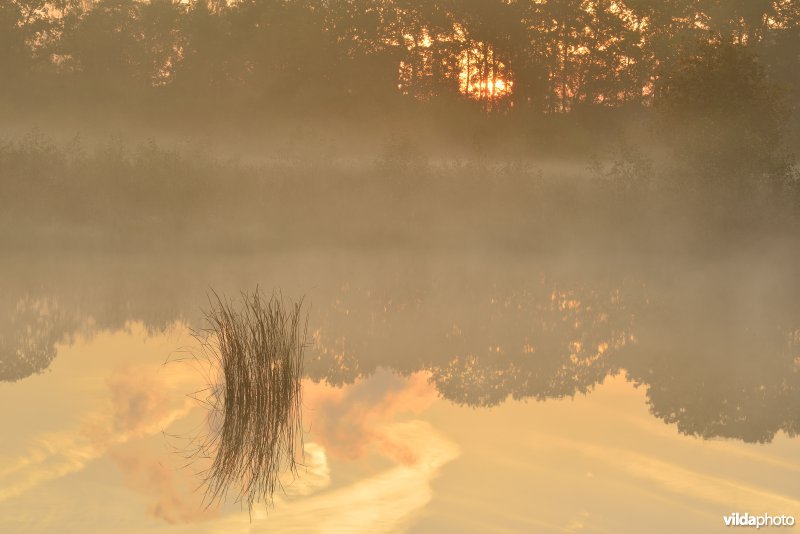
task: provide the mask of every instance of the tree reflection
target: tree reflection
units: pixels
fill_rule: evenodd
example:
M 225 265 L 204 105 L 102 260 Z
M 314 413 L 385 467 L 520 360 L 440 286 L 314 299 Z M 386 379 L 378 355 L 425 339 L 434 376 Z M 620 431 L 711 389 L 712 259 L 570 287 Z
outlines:
M 789 280 L 779 280 L 774 287 L 754 291 L 751 287 L 706 281 L 703 288 L 691 287 L 658 297 L 649 310 L 643 310 L 640 341 L 635 352 L 622 362 L 631 380 L 646 387 L 648 403 L 652 414 L 677 427 L 681 433 L 706 438 L 736 438 L 749 442 L 770 442 L 779 430 L 793 436 L 797 434 L 800 410 L 800 338 L 798 306 L 785 296 L 796 294 L 796 284 Z
M 394 292 L 390 310 L 374 294 L 357 296 L 349 289 L 347 313 L 328 315 L 326 328 L 316 334 L 319 340 L 331 332 L 339 333 L 338 351 L 327 348 L 316 353 L 317 378 L 333 377 L 332 383 L 353 380 L 383 365 L 405 374 L 419 369 L 430 371 L 430 379 L 443 398 L 462 405 L 488 408 L 510 399 L 543 401 L 586 394 L 608 377 L 624 371 L 629 381 L 645 388 L 651 413 L 685 434 L 705 438 L 734 438 L 749 442 L 769 442 L 780 430 L 793 437 L 800 429 L 800 307 L 790 297 L 797 289 L 790 276 L 773 275 L 772 282 L 761 286 L 737 270 L 717 273 L 718 279 L 682 284 L 654 277 L 622 278 L 589 284 L 560 285 L 546 278 L 504 292 L 493 286 L 453 302 L 445 310 L 413 293 Z M 371 332 L 358 327 L 368 322 L 374 326 Z
M 2 319 L 0 319 L 0 380 L 13 382 L 44 371 L 51 364 L 57 353 L 56 344 L 66 336 L 71 330 L 70 322 L 53 300 L 26 297 L 18 300 L 7 309 L 2 311 Z
M 442 398 L 464 406 L 491 407 L 511 399 L 545 401 L 589 393 L 609 376 L 623 372 L 629 381 L 644 388 L 651 413 L 682 433 L 703 438 L 733 438 L 751 442 L 769 442 L 780 431 L 792 436 L 800 434 L 800 304 L 792 298 L 799 289 L 790 271 L 778 269 L 754 276 L 762 267 L 746 264 L 726 266 L 711 276 L 691 276 L 686 268 L 669 278 L 643 270 L 602 276 L 548 268 L 547 274 L 524 271 L 439 277 L 423 270 L 355 277 L 346 283 L 338 273 L 313 293 L 305 376 L 337 386 L 354 382 L 384 367 L 404 376 L 424 370 Z M 190 278 L 169 285 L 158 268 L 152 277 L 127 277 L 122 267 L 109 282 L 97 277 L 91 291 L 84 283 L 52 285 L 51 297 L 18 290 L 0 320 L 0 381 L 16 381 L 46 369 L 56 356 L 56 346 L 77 333 L 120 328 L 133 319 L 159 330 L 179 319 L 197 324 L 197 281 Z M 250 281 L 237 278 L 225 290 Z M 123 286 L 113 280 L 128 280 Z
M 505 401 L 509 396 L 515 399 L 533 398 L 537 400 L 566 397 L 589 392 L 607 376 L 618 371 L 613 355 L 627 344 L 629 321 L 617 291 L 607 295 L 589 290 L 560 290 L 545 282 L 535 291 L 531 289 L 506 299 L 477 334 L 481 341 L 469 342 L 471 336 L 459 335 L 458 353 L 447 362 L 430 364 L 431 379 L 443 397 L 458 403 L 474 406 L 491 406 Z M 488 348 L 481 352 L 469 352 L 487 344 Z

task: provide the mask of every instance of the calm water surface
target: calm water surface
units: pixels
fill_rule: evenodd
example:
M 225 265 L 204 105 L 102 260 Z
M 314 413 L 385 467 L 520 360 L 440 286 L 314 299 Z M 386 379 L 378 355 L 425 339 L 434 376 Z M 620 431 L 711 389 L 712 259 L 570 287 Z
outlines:
M 724 530 L 722 516 L 736 512 L 800 515 L 800 441 L 793 436 L 800 430 L 800 310 L 795 263 L 781 249 L 711 258 L 560 257 L 455 253 L 330 253 L 138 255 L 17 254 L 0 260 L 0 397 L 6 430 L 0 444 L 0 530 L 12 532 L 313 532 L 443 532 L 529 531 L 538 532 L 682 532 Z M 206 409 L 189 395 L 207 384 L 202 367 L 177 360 L 196 344 L 189 330 L 200 327 L 210 289 L 232 295 L 257 286 L 311 303 L 304 394 L 305 465 L 296 481 L 289 478 L 273 509 L 255 508 L 252 518 L 233 501 L 216 510 L 203 508 L 198 465 L 185 460 L 190 438 L 207 429 Z

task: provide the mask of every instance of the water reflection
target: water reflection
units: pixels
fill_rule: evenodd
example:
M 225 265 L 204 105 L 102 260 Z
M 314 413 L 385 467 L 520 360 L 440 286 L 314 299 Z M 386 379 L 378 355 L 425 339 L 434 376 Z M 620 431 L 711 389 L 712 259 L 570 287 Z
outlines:
M 147 328 L 159 331 L 178 319 L 196 324 L 204 292 L 211 286 L 234 293 L 240 288 L 279 279 L 288 294 L 306 294 L 312 303 L 309 328 L 313 343 L 306 357 L 308 377 L 334 385 L 350 384 L 385 367 L 405 377 L 424 370 L 440 396 L 461 406 L 492 407 L 511 399 L 554 400 L 589 393 L 609 376 L 620 374 L 645 390 L 650 412 L 683 433 L 706 438 L 723 437 L 752 442 L 769 442 L 781 431 L 796 436 L 800 411 L 800 303 L 795 302 L 797 283 L 792 271 L 767 260 L 703 261 L 593 270 L 520 259 L 512 269 L 504 261 L 502 270 L 492 262 L 450 258 L 415 261 L 393 259 L 321 262 L 300 258 L 254 262 L 251 258 L 244 262 L 205 263 L 178 277 L 167 262 L 105 264 L 77 281 L 41 266 L 4 278 L 5 295 L 0 332 L 0 380 L 15 381 L 46 369 L 56 356 L 56 345 L 79 333 L 89 337 L 105 330 L 123 328 L 129 321 L 142 321 Z
M 4 300 L 5 307 L 0 312 L 0 381 L 16 381 L 45 370 L 56 356 L 56 344 L 66 338 L 76 327 L 53 299 L 22 297 L 15 300 Z
M 797 435 L 800 403 L 800 356 L 798 303 L 793 301 L 798 288 L 792 272 L 744 273 L 740 269 L 733 281 L 723 271 L 721 280 L 708 279 L 684 282 L 679 291 L 661 292 L 653 304 L 640 312 L 638 343 L 635 350 L 621 361 L 631 380 L 646 387 L 648 403 L 652 414 L 669 423 L 675 423 L 680 432 L 707 438 L 720 437 L 737 438 L 749 442 L 769 442 L 780 430 L 791 436 Z

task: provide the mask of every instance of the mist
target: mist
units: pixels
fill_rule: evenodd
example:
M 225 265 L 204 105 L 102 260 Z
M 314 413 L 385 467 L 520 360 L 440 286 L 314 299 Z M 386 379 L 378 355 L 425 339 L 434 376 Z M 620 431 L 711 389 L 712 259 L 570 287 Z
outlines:
M 25 391 L 38 375 L 58 371 L 59 351 L 141 323 L 149 334 L 202 326 L 208 294 L 235 295 L 260 287 L 310 304 L 304 379 L 335 389 L 391 380 L 422 380 L 452 409 L 493 410 L 527 402 L 550 405 L 594 393 L 616 378 L 641 394 L 648 416 L 681 437 L 745 444 L 794 444 L 800 428 L 800 246 L 800 118 L 800 6 L 796 2 L 445 0 L 221 1 L 7 0 L 0 10 L 0 392 Z M 323 445 L 335 452 L 340 428 L 368 427 L 365 421 L 336 421 L 330 416 Z M 655 447 L 669 456 L 679 447 L 666 439 Z M 359 418 L 357 408 L 325 411 Z M 503 440 L 516 443 L 516 425 Z M 705 531 L 707 523 L 682 526 Z

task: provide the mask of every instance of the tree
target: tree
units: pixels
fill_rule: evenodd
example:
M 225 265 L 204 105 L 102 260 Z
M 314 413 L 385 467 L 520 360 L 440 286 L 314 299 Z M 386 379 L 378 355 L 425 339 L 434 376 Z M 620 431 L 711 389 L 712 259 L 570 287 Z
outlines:
M 104 0 L 86 10 L 73 10 L 66 14 L 63 21 L 63 33 L 58 49 L 67 71 L 79 85 L 82 93 L 95 101 L 99 99 L 114 101 L 121 97 L 126 99 L 133 92 L 150 84 L 150 78 L 140 24 L 140 3 L 123 0 Z
M 786 125 L 785 112 L 780 92 L 766 77 L 763 68 L 751 51 L 746 46 L 704 39 L 685 47 L 674 68 L 668 69 L 661 74 L 656 104 L 663 118 L 663 136 L 690 170 L 700 174 L 711 184 L 727 186 L 731 190 L 749 191 L 760 185 L 776 186 L 787 177 L 791 164 L 785 144 Z
M 18 96 L 23 96 L 30 88 L 35 86 L 37 82 L 32 76 L 39 67 L 46 65 L 47 55 L 43 50 L 48 40 L 48 33 L 54 24 L 47 14 L 47 2 L 43 0 L 8 0 L 0 3 L 0 67 L 4 80 L 0 92 L 16 90 Z

